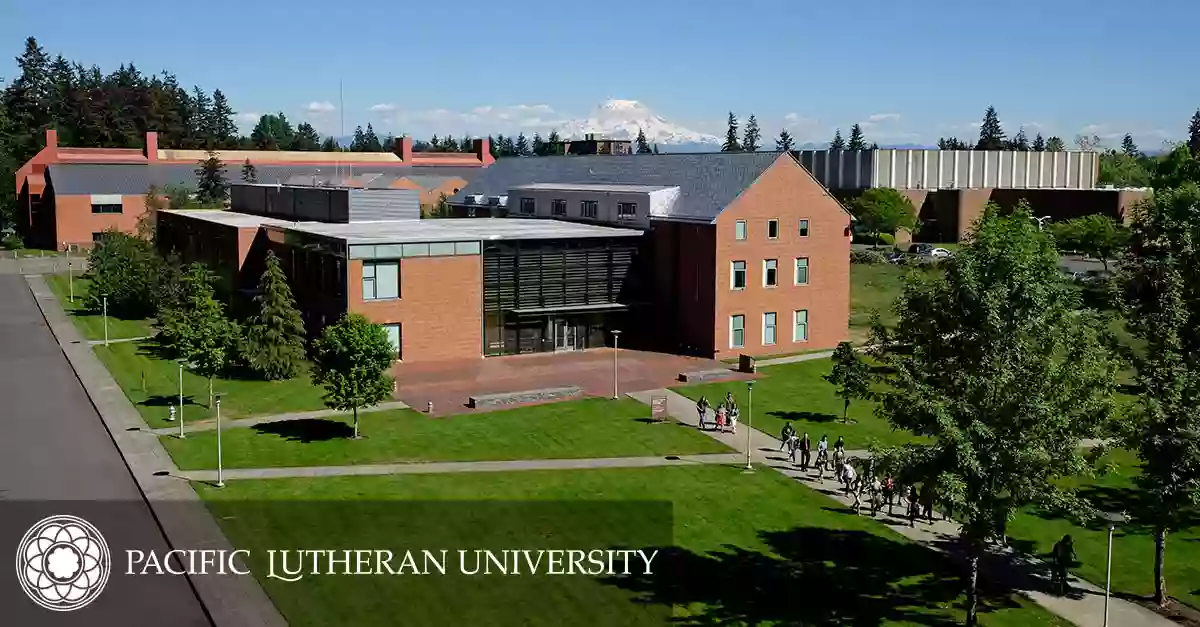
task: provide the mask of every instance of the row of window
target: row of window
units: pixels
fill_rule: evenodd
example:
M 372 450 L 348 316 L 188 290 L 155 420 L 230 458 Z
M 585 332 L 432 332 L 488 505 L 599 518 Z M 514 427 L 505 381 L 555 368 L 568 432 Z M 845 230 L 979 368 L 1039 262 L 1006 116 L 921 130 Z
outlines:
M 631 219 L 637 216 L 637 203 L 629 202 L 618 202 L 617 207 L 617 218 Z M 598 201 L 592 200 L 582 200 L 580 204 L 580 217 L 596 219 L 598 215 Z M 524 197 L 519 200 L 519 213 L 526 215 L 536 215 L 536 199 Z M 563 199 L 552 199 L 551 204 L 551 216 L 567 216 L 567 201 Z
M 809 321 L 808 310 L 794 310 L 792 314 L 793 333 L 792 342 L 803 342 L 809 340 Z M 777 312 L 767 312 L 762 314 L 762 342 L 764 346 L 774 345 L 778 343 Z M 745 348 L 745 327 L 746 319 L 744 314 L 735 314 L 730 317 L 730 348 Z
M 766 225 L 767 239 L 778 239 L 780 230 L 780 221 L 777 219 L 768 219 Z M 735 223 L 735 239 L 740 241 L 748 239 L 748 228 L 746 220 L 737 220 Z M 801 237 L 808 237 L 809 233 L 809 221 L 806 219 L 801 219 L 798 223 L 797 234 Z
M 744 290 L 747 285 L 747 265 L 745 261 L 732 261 L 731 266 L 731 290 Z M 801 286 L 809 284 L 809 258 L 805 257 L 794 258 L 793 286 Z M 778 260 L 774 259 L 763 260 L 763 287 L 774 287 L 778 285 Z
M 101 204 L 91 204 L 91 213 L 96 214 L 119 214 L 123 213 L 122 204 L 118 203 L 113 204 L 107 203 Z

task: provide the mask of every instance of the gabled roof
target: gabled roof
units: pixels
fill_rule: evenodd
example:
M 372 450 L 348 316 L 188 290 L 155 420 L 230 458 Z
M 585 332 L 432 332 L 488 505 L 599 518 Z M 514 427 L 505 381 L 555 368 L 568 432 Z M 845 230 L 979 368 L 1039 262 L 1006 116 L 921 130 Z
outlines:
M 47 166 L 48 179 L 56 194 L 78 195 L 87 194 L 114 194 L 131 195 L 144 194 L 152 184 L 161 187 L 172 185 L 195 186 L 197 164 L 69 164 L 59 163 Z M 384 166 L 373 164 L 357 164 L 352 168 L 344 164 L 332 163 L 320 166 L 286 166 L 266 165 L 256 166 L 257 178 L 260 183 L 309 184 L 315 179 L 319 183 L 332 184 L 350 178 L 367 181 L 367 188 L 386 188 L 398 178 L 414 176 L 435 177 L 455 176 L 470 180 L 481 169 L 431 166 Z M 232 183 L 241 181 L 241 164 L 227 163 L 225 167 L 226 179 Z
M 479 172 L 468 184 L 449 200 L 454 204 L 465 204 L 468 195 L 504 196 L 514 187 L 538 183 L 584 185 L 613 184 L 680 188 L 680 195 L 664 218 L 677 220 L 709 222 L 761 176 L 764 171 L 784 155 L 779 152 L 756 152 L 752 153 L 706 153 L 684 154 L 516 157 L 500 159 L 490 167 Z

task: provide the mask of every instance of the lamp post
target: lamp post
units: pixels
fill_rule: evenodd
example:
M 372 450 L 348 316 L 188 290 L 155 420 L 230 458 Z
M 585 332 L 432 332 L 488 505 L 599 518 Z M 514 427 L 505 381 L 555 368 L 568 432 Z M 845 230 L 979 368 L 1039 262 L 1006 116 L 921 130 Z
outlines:
M 183 381 L 182 376 L 184 363 L 184 359 L 178 359 L 178 384 L 179 388 L 178 401 L 179 439 L 184 439 L 186 436 L 184 431 L 183 408 Z
M 617 358 L 619 339 L 621 332 L 620 330 L 612 330 L 613 340 L 614 340 L 613 367 L 614 378 L 613 382 L 614 386 L 613 400 L 617 400 L 619 397 L 618 372 Z
M 109 339 L 107 315 L 107 294 L 103 294 L 102 297 L 103 324 L 104 330 L 104 345 L 109 347 Z
M 746 452 L 746 464 L 744 472 L 753 472 L 753 468 L 751 462 L 751 455 L 752 447 L 751 442 L 753 409 L 752 402 L 752 392 L 754 380 L 747 381 L 748 402 L 747 406 L 748 410 L 748 423 L 746 426 L 747 439 Z
M 220 488 L 224 488 L 222 460 L 221 435 L 221 423 L 220 412 L 221 394 L 216 394 L 214 397 L 216 416 L 216 433 L 217 455 L 217 478 L 216 487 Z
M 1104 512 L 1099 515 L 1108 523 L 1108 545 L 1106 571 L 1105 595 L 1103 625 L 1104 627 L 1108 627 L 1109 605 L 1111 582 L 1112 551 L 1114 532 L 1117 525 L 1125 522 L 1126 517 L 1123 513 Z
M 69 281 L 69 299 L 71 303 L 74 303 L 73 276 L 73 268 L 70 253 L 70 247 L 68 243 L 64 241 L 64 246 L 66 250 L 66 258 L 68 267 Z

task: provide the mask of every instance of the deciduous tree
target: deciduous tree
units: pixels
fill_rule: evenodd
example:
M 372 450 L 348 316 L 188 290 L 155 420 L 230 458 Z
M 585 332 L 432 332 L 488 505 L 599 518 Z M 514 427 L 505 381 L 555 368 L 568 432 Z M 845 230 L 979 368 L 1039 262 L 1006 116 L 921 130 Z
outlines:
M 394 379 L 386 374 L 396 358 L 395 350 L 382 327 L 372 323 L 359 314 L 346 314 L 336 323 L 326 328 L 322 336 L 315 343 L 315 361 L 312 375 L 314 383 L 324 386 L 326 390 L 325 403 L 333 409 L 353 412 L 354 438 L 359 438 L 358 408 L 373 406 L 391 397 Z
M 852 212 L 865 231 L 873 235 L 873 246 L 877 245 L 879 233 L 893 233 L 899 228 L 913 228 L 916 224 L 916 213 L 911 202 L 898 191 L 892 188 L 872 188 L 865 191 L 851 203 Z
M 265 378 L 271 380 L 292 378 L 298 374 L 305 358 L 305 326 L 292 294 L 290 286 L 277 257 L 269 250 L 266 259 L 266 266 L 258 285 L 258 294 L 253 298 L 259 310 L 247 321 L 242 354 L 246 364 Z
M 832 371 L 823 377 L 826 381 L 838 387 L 837 394 L 844 402 L 842 423 L 848 422 L 848 410 L 852 400 L 869 398 L 871 391 L 871 371 L 869 366 L 855 351 L 853 345 L 849 342 L 840 342 L 831 357 L 833 364 Z
M 208 407 L 213 407 L 213 379 L 225 370 L 236 353 L 239 336 L 238 325 L 226 317 L 224 305 L 215 298 L 213 286 L 215 279 L 203 264 L 194 263 L 189 266 L 183 279 L 186 295 L 178 307 L 161 312 L 157 324 L 160 331 L 160 341 L 167 350 L 187 362 L 194 371 L 208 379 Z
M 934 487 L 938 501 L 960 525 L 969 565 L 966 624 L 976 626 L 978 566 L 987 540 L 1004 536 L 1009 519 L 1034 502 L 1057 508 L 1085 506 L 1062 486 L 1061 477 L 1087 475 L 1091 468 L 1081 449 L 1081 440 L 1095 436 L 1110 414 L 1117 361 L 1105 349 L 1103 324 L 1093 311 L 1075 308 L 1072 294 L 1060 279 L 1059 259 L 1050 237 L 1040 231 L 1024 205 L 1008 216 L 991 204 L 977 224 L 969 242 L 941 274 L 913 274 L 895 308 L 900 320 L 893 331 L 876 325 L 873 342 L 884 346 L 877 354 L 889 371 L 877 414 L 895 428 L 928 438 L 925 442 L 876 449 L 875 453 L 913 479 Z
M 1065 143 L 1059 136 L 1052 136 L 1046 140 L 1045 151 L 1052 152 L 1061 152 L 1065 151 Z
M 1050 231 L 1061 250 L 1079 250 L 1101 261 L 1107 273 L 1109 261 L 1128 245 L 1130 232 L 1124 225 L 1107 216 L 1091 214 L 1064 222 L 1056 223 L 1052 226 Z

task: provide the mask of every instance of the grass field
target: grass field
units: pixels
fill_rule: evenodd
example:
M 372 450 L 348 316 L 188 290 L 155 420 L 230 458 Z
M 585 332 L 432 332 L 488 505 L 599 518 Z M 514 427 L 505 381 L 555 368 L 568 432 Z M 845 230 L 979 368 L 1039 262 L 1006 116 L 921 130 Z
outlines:
M 1115 592 L 1146 596 L 1153 595 L 1154 546 L 1152 531 L 1138 520 L 1136 511 L 1154 504 L 1143 502 L 1133 487 L 1133 478 L 1139 474 L 1138 460 L 1132 452 L 1115 450 L 1108 453 L 1108 460 L 1116 465 L 1115 471 L 1080 484 L 1082 494 L 1104 511 L 1129 512 L 1132 520 L 1116 529 L 1113 548 L 1112 586 Z M 1048 555 L 1054 544 L 1065 534 L 1072 534 L 1079 564 L 1074 570 L 1080 577 L 1102 585 L 1105 579 L 1107 548 L 1107 530 L 1102 520 L 1083 526 L 1064 518 L 1032 510 L 1019 516 L 1010 524 L 1009 535 L 1012 541 L 1022 542 L 1024 550 Z M 1190 529 L 1168 534 L 1165 565 L 1168 590 L 1172 596 L 1196 608 L 1200 608 L 1200 517 Z
M 753 393 L 753 417 L 755 428 L 777 437 L 786 422 L 790 420 L 800 434 L 808 431 L 814 443 L 825 433 L 832 444 L 840 434 L 845 437 L 848 450 L 864 450 L 873 439 L 889 445 L 912 441 L 914 436 L 906 432 L 892 430 L 886 422 L 874 416 L 875 403 L 870 401 L 853 401 L 849 410 L 850 423 L 842 423 L 843 400 L 835 395 L 836 388 L 821 377 L 831 371 L 832 365 L 829 357 L 806 361 L 765 367 L 759 370 L 764 376 L 755 382 Z M 740 381 L 675 387 L 675 391 L 695 401 L 705 395 L 714 406 L 724 399 L 727 392 L 732 391 L 742 412 L 742 422 L 746 421 L 749 408 L 746 385 Z
M 222 438 L 224 466 L 233 468 L 456 461 L 651 456 L 733 452 L 729 448 L 693 428 L 676 423 L 649 423 L 647 406 L 634 400 L 585 399 L 574 401 L 431 419 L 413 410 L 383 411 L 360 414 L 360 431 L 364 438 L 352 441 L 351 416 L 282 422 L 224 430 Z M 161 439 L 180 469 L 207 468 L 215 464 L 215 434 L 211 432 L 191 433 L 184 441 L 169 436 Z
M 90 280 L 76 275 L 74 281 L 74 302 L 71 301 L 70 278 L 66 273 L 58 275 L 45 275 L 47 284 L 57 297 L 66 313 L 87 340 L 104 340 L 104 319 L 100 303 L 91 298 L 89 291 Z M 149 321 L 140 319 L 134 320 L 125 320 L 110 316 L 108 320 L 109 339 L 114 339 L 149 336 L 153 331 Z
M 93 347 L 96 353 L 150 427 L 158 428 L 175 424 L 166 421 L 169 406 L 178 404 L 179 386 L 178 363 L 153 357 L 147 342 L 127 342 Z M 233 419 L 261 415 L 323 409 L 323 389 L 312 385 L 307 373 L 286 381 L 266 381 L 251 379 L 214 379 L 214 392 L 222 394 L 222 418 Z M 183 376 L 185 421 L 208 419 L 215 415 L 208 406 L 208 380 L 184 369 Z
M 660 468 L 232 481 L 224 489 L 196 486 L 234 545 L 259 555 L 274 547 L 339 547 L 415 549 L 433 546 L 465 547 L 543 545 L 643 547 L 661 537 L 664 524 L 670 537 L 655 560 L 653 574 L 618 577 L 471 577 L 308 577 L 291 584 L 262 576 L 263 561 L 251 562 L 268 593 L 293 627 L 351 624 L 362 627 L 397 624 L 512 625 L 664 625 L 669 612 L 675 625 L 961 625 L 961 576 L 941 555 L 907 541 L 868 517 L 851 516 L 827 498 L 771 471 L 746 475 L 730 466 L 664 467 Z M 1067 624 L 1041 609 L 1003 592 L 985 589 L 983 625 L 1022 627 Z M 541 506 L 556 503 L 578 508 L 576 515 L 545 516 Z M 665 523 L 662 508 L 649 507 L 646 501 L 671 501 L 674 523 Z

